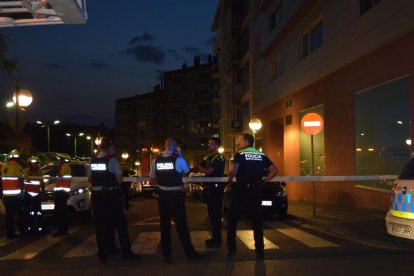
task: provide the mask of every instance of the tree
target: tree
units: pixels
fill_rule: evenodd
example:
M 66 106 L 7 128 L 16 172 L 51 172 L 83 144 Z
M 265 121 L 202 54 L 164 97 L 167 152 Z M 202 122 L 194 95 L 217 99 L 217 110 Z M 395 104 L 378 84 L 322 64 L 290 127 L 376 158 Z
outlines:
M 14 59 L 10 59 L 7 57 L 8 49 L 8 44 L 10 41 L 10 39 L 0 34 L 0 69 L 1 73 L 6 73 L 10 75 L 11 74 L 15 71 L 17 71 L 17 61 Z

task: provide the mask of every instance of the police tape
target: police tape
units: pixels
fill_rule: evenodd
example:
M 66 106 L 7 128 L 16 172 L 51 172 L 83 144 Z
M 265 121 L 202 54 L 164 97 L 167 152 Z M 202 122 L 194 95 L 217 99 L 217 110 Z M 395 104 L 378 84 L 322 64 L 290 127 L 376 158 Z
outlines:
M 399 175 L 368 175 L 364 176 L 352 175 L 347 176 L 277 176 L 272 179 L 272 182 L 328 182 L 351 181 L 393 181 L 397 179 Z M 228 177 L 215 177 L 195 176 L 190 177 L 182 177 L 184 183 L 201 182 L 222 182 L 226 183 L 228 181 Z M 150 181 L 150 177 L 138 177 L 131 176 L 123 178 L 123 182 L 143 182 Z M 45 177 L 40 176 L 36 177 L 30 177 L 27 179 L 38 180 L 68 180 L 68 178 L 60 177 Z M 71 181 L 88 181 L 88 177 L 71 177 Z M 232 179 L 235 183 L 236 178 Z

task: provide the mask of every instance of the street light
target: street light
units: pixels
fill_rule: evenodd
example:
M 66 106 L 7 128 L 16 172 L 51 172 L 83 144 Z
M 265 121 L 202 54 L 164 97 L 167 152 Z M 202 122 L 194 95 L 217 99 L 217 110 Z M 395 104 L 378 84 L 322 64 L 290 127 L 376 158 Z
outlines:
M 73 135 L 70 133 L 66 133 L 66 136 L 71 137 L 73 136 L 74 138 L 74 155 L 77 156 L 77 136 L 81 137 L 85 134 L 83 132 L 79 132 L 81 133 L 78 133 L 78 135 Z
M 18 80 L 16 80 L 16 89 L 12 97 L 13 101 L 15 105 L 15 122 L 14 126 L 15 134 L 15 139 L 17 147 L 17 149 L 20 145 L 20 110 L 24 111 L 31 103 L 33 99 L 32 95 L 30 91 L 26 89 L 20 89 L 20 85 Z M 11 107 L 10 103 L 7 105 Z
M 57 125 L 61 122 L 58 120 L 56 120 L 52 122 L 44 122 L 39 120 L 35 122 L 40 125 L 41 125 L 42 128 L 45 127 L 47 128 L 47 152 L 50 152 L 50 126 L 53 125 Z
M 91 156 L 93 156 L 94 152 L 93 147 L 93 143 L 94 141 L 90 135 L 89 135 L 85 137 L 87 138 L 86 139 L 90 141 L 90 148 Z
M 255 117 L 253 117 L 249 122 L 249 127 L 252 131 L 254 140 L 256 140 L 255 137 L 256 132 L 261 129 L 262 125 L 262 124 L 261 120 Z M 253 144 L 252 146 L 254 146 Z M 256 144 L 256 141 L 255 142 Z
M 225 150 L 223 146 L 222 146 L 221 145 L 218 149 L 218 151 L 221 155 Z
M 129 155 L 125 150 L 121 155 L 121 156 L 125 161 L 129 156 Z

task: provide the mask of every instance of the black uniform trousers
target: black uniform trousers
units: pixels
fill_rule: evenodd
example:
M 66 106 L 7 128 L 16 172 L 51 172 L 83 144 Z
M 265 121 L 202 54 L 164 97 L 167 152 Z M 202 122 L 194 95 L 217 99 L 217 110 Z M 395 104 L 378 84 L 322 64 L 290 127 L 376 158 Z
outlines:
M 69 198 L 70 193 L 62 190 L 59 190 L 54 192 L 54 214 L 55 222 L 57 227 L 57 231 L 60 233 L 66 233 L 68 232 L 69 222 L 67 201 Z
M 227 245 L 229 251 L 236 251 L 236 238 L 237 222 L 240 214 L 247 214 L 251 220 L 253 225 L 254 238 L 255 242 L 255 248 L 256 252 L 262 253 L 264 249 L 261 203 L 261 190 L 259 184 L 242 184 L 236 183 L 235 187 L 232 188 L 231 192 L 231 199 L 228 212 Z
M 41 194 L 33 195 L 35 196 L 28 194 L 30 193 L 25 192 L 24 199 L 24 224 L 26 231 L 29 231 L 33 233 L 36 233 L 44 231 L 43 219 L 41 207 Z
M 123 198 L 124 203 L 124 207 L 126 211 L 129 211 L 129 198 L 130 182 L 122 182 L 121 186 Z
M 222 219 L 223 197 L 223 193 L 224 189 L 223 185 L 219 184 L 208 184 L 205 186 L 207 190 L 206 199 L 208 214 L 212 228 L 212 239 L 218 242 L 222 242 L 221 231 Z
M 99 257 L 106 258 L 113 245 L 114 229 L 117 230 L 120 243 L 122 256 L 126 256 L 130 254 L 131 250 L 131 245 L 128 233 L 128 229 L 127 220 L 123 209 L 119 191 L 92 191 L 92 201 L 93 205 L 97 244 Z
M 196 253 L 192 244 L 187 222 L 186 218 L 185 197 L 185 193 L 182 191 L 166 191 L 159 189 L 158 192 L 159 196 L 158 199 L 161 233 L 161 241 L 162 257 L 171 257 L 171 221 L 172 217 L 174 220 L 179 239 L 184 250 L 186 257 L 191 257 Z
M 7 237 L 12 237 L 16 235 L 15 232 L 15 221 L 17 217 L 17 224 L 20 232 L 22 233 L 24 232 L 24 228 L 22 216 L 23 216 L 22 209 L 22 202 L 21 195 L 14 195 L 12 196 L 3 196 L 3 201 L 5 206 L 5 210 L 6 234 Z

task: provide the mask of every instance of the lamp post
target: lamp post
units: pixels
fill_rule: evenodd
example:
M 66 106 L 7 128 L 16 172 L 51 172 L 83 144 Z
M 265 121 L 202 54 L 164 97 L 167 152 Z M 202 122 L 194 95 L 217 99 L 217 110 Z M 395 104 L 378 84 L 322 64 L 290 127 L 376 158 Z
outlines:
M 95 138 L 94 142 L 98 148 L 99 151 L 100 147 L 100 146 L 102 142 L 102 138 L 104 138 L 100 136 L 98 132 L 98 136 Z
M 85 135 L 83 134 L 85 133 L 82 132 L 78 133 L 78 135 L 73 135 L 70 133 L 66 133 L 66 136 L 71 137 L 73 136 L 74 138 L 74 154 L 76 157 L 77 153 L 77 136 L 81 137 Z
M 27 107 L 31 104 L 33 99 L 32 95 L 30 91 L 26 89 L 20 89 L 20 85 L 18 80 L 16 80 L 16 89 L 14 93 L 12 98 L 15 106 L 15 124 L 14 122 L 15 138 L 15 139 L 17 147 L 18 149 L 20 145 L 20 110 L 24 111 L 26 107 Z M 9 104 L 8 102 L 8 106 L 13 106 Z
M 45 127 L 47 128 L 47 151 L 50 152 L 50 126 L 53 125 L 57 125 L 61 122 L 58 120 L 56 120 L 52 122 L 46 122 L 38 120 L 38 121 L 35 122 L 40 125 L 42 128 Z
M 86 136 L 86 139 L 90 141 L 90 151 L 91 157 L 92 157 L 94 153 L 93 148 L 93 143 L 94 141 L 90 135 Z
M 254 140 L 256 140 L 255 137 L 256 132 L 261 129 L 262 125 L 262 124 L 261 120 L 255 117 L 253 117 L 249 122 L 249 127 L 252 131 Z M 256 141 L 255 142 L 256 144 Z

